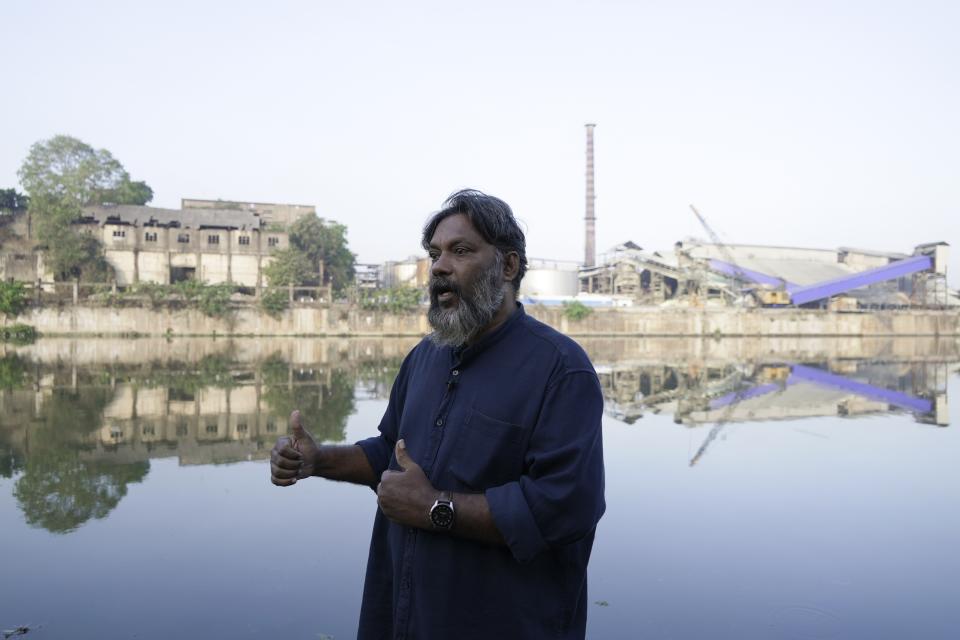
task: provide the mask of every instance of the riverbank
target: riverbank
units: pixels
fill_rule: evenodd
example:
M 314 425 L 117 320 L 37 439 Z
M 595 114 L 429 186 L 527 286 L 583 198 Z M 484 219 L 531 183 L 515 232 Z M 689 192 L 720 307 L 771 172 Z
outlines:
M 716 308 L 698 310 L 650 308 L 596 309 L 587 317 L 575 320 L 568 317 L 562 308 L 532 306 L 527 308 L 530 314 L 568 335 L 584 337 L 623 336 L 707 336 L 712 337 L 781 336 L 883 337 L 888 336 L 960 336 L 960 311 L 921 310 L 855 312 L 797 309 L 750 309 Z M 210 317 L 196 310 L 185 310 L 75 306 L 31 308 L 15 320 L 30 325 L 45 336 L 342 336 L 362 337 L 383 336 L 423 336 L 430 331 L 424 312 L 398 314 L 364 310 L 354 306 L 334 304 L 328 307 L 296 306 L 276 316 L 271 316 L 255 308 L 239 308 L 224 317 Z

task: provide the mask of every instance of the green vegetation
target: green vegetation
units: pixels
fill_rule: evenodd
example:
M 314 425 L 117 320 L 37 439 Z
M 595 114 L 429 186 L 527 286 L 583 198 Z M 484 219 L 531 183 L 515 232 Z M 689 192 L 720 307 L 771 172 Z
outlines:
M 126 494 L 128 484 L 143 481 L 149 470 L 149 462 L 122 464 L 86 460 L 82 457 L 80 446 L 102 423 L 103 411 L 115 394 L 110 388 L 88 388 L 81 391 L 54 389 L 32 425 L 30 453 L 25 462 L 22 476 L 15 482 L 13 493 L 29 525 L 43 528 L 53 533 L 69 533 L 92 518 L 102 518 L 109 514 Z
M 186 307 L 199 310 L 207 316 L 223 318 L 231 314 L 230 297 L 236 290 L 235 285 L 225 283 L 209 284 L 193 280 L 187 280 L 170 285 L 151 283 L 138 283 L 125 290 L 114 292 L 109 291 L 96 294 L 95 298 L 108 306 L 117 306 L 136 305 L 145 299 L 152 308 L 156 309 L 165 305 L 174 308 Z
M 567 318 L 573 321 L 579 321 L 587 317 L 593 313 L 593 309 L 577 300 L 563 303 L 564 314 Z
M 269 265 L 264 268 L 263 272 L 271 286 L 283 286 L 304 284 L 310 279 L 311 275 L 316 276 L 315 270 L 311 268 L 311 264 L 307 256 L 300 250 L 293 248 L 288 248 L 276 252 L 272 255 L 273 259 Z
M 98 150 L 75 138 L 61 135 L 33 144 L 18 173 L 21 184 L 29 195 L 29 209 L 34 221 L 37 238 L 47 250 L 47 262 L 58 280 L 105 281 L 110 278 L 111 270 L 103 255 L 103 248 L 96 238 L 75 233 L 71 227 L 82 214 L 84 206 L 109 203 L 142 205 L 152 200 L 153 192 L 146 183 L 132 181 L 120 162 L 104 149 Z
M 197 363 L 171 363 L 159 365 L 146 376 L 136 374 L 127 376 L 127 380 L 135 384 L 146 388 L 165 387 L 191 395 L 205 388 L 213 388 L 228 389 L 237 386 L 231 369 L 236 365 L 233 350 L 222 354 L 213 354 L 205 356 Z
M 25 195 L 18 192 L 12 188 L 7 189 L 0 189 L 0 214 L 6 214 L 27 209 L 29 204 L 29 198 Z
M 342 293 L 353 281 L 355 256 L 348 249 L 346 237 L 346 226 L 314 216 L 305 216 L 288 227 L 291 246 L 273 254 L 275 259 L 264 271 L 271 285 L 291 285 L 318 286 L 331 285 L 335 292 Z M 321 264 L 323 276 L 320 280 Z
M 194 280 L 187 280 L 171 285 L 172 292 L 183 297 L 187 304 L 199 310 L 209 317 L 226 317 L 230 311 L 230 297 L 235 289 L 234 285 L 225 283 L 209 284 Z
M 408 312 L 418 309 L 422 295 L 421 290 L 410 287 L 398 287 L 385 289 L 367 290 L 359 290 L 358 295 L 358 302 L 362 309 L 384 311 L 394 313 Z
M 12 390 L 19 389 L 25 386 L 28 380 L 27 373 L 27 363 L 17 355 L 13 354 L 0 358 L 0 390 Z
M 320 380 L 320 371 L 292 371 L 287 363 L 277 356 L 273 356 L 262 365 L 264 385 L 263 397 L 273 413 L 286 417 L 295 409 L 301 410 L 305 427 L 320 441 L 342 442 L 346 437 L 347 417 L 355 412 L 354 383 L 352 376 L 346 371 L 335 370 L 329 374 L 328 382 Z
M 277 318 L 285 311 L 289 308 L 289 295 L 286 290 L 277 288 L 266 290 L 262 295 L 260 301 L 260 308 L 272 317 Z
M 17 344 L 30 344 L 36 341 L 39 334 L 33 326 L 20 323 L 16 324 L 0 327 L 0 340 Z
M 13 281 L 0 282 L 0 313 L 9 318 L 17 317 L 27 305 L 28 298 L 26 289 L 24 283 Z

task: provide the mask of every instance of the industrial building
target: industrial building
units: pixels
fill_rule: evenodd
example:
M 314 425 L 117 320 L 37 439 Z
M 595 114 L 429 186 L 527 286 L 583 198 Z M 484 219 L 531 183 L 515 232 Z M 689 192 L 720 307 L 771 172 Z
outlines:
M 838 249 L 814 249 L 790 247 L 724 244 L 697 209 L 690 207 L 711 241 L 677 241 L 672 251 L 647 251 L 632 241 L 623 242 L 596 260 L 595 249 L 597 216 L 594 169 L 595 123 L 586 126 L 585 215 L 584 261 L 578 275 L 577 299 L 594 306 L 679 305 L 694 307 L 709 305 L 824 308 L 840 311 L 894 308 L 943 308 L 960 306 L 960 296 L 947 287 L 948 244 L 942 241 L 916 246 L 911 253 L 897 253 L 842 247 Z M 530 303 L 557 304 L 571 300 L 566 270 L 547 267 L 548 272 L 538 274 L 536 286 L 526 287 L 525 300 Z
M 79 231 L 96 235 L 102 242 L 106 258 L 114 269 L 117 285 L 127 285 L 143 282 L 167 284 L 189 279 L 212 283 L 228 282 L 247 287 L 260 287 L 263 283 L 263 268 L 269 264 L 271 254 L 289 246 L 289 235 L 280 229 L 269 231 L 257 214 L 248 210 L 190 209 L 173 210 L 142 206 L 103 206 L 86 208 L 84 217 L 77 225 Z
M 303 217 L 310 216 L 316 216 L 316 208 L 312 205 L 307 205 L 251 202 L 182 198 L 181 203 L 181 209 L 188 210 L 198 209 L 220 211 L 222 215 L 229 218 L 237 211 L 243 211 L 257 216 L 264 226 L 274 228 L 287 227 Z
M 76 231 L 101 240 L 106 260 L 114 268 L 116 284 L 123 286 L 144 282 L 167 284 L 190 279 L 213 283 L 227 282 L 255 289 L 266 284 L 263 270 L 272 260 L 272 254 L 289 247 L 289 236 L 284 227 L 299 216 L 314 214 L 313 208 L 300 205 L 242 203 L 242 208 L 226 209 L 223 201 L 184 200 L 197 208 L 171 209 L 131 205 L 103 205 L 87 207 L 74 225 Z M 53 280 L 44 265 L 42 253 L 33 249 L 34 242 L 29 213 L 19 213 L 7 228 L 7 236 L 0 257 L 0 276 L 24 281 Z
M 358 263 L 354 264 L 355 274 L 355 284 L 358 289 L 363 290 L 386 288 L 409 288 L 426 289 L 429 282 L 431 261 L 426 257 L 410 256 L 404 260 L 394 261 L 387 261 L 381 264 L 371 263 Z
M 775 307 L 796 306 L 844 310 L 917 307 L 928 308 L 954 307 L 960 304 L 955 293 L 947 288 L 946 273 L 949 246 L 944 242 L 919 245 L 909 254 L 884 252 L 852 248 L 824 249 L 750 245 L 728 245 L 688 241 L 676 243 L 673 253 L 646 252 L 632 241 L 619 245 L 604 256 L 599 265 L 582 269 L 579 274 L 580 292 L 627 299 L 637 305 L 676 304 L 700 305 L 711 304 Z

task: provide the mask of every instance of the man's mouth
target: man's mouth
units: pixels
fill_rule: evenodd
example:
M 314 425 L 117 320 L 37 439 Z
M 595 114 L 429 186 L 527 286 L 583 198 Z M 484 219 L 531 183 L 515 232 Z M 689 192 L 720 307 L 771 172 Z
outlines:
M 452 282 L 439 281 L 431 286 L 432 293 L 436 298 L 437 302 L 445 306 L 452 303 L 457 297 L 457 288 Z

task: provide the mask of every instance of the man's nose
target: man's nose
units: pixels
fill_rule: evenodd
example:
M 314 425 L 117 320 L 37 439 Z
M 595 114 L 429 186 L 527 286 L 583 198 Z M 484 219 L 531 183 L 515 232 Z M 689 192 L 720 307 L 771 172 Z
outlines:
M 451 272 L 447 255 L 447 253 L 441 253 L 433 263 L 431 267 L 431 273 L 435 276 L 447 275 Z

